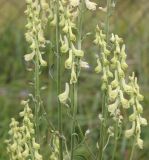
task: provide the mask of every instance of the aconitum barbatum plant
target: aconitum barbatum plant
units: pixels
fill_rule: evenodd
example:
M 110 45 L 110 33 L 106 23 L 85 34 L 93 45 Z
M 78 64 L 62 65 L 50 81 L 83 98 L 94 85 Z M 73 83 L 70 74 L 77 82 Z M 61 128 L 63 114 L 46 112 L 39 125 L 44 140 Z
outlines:
M 50 148 L 47 159 L 54 160 L 76 160 L 77 156 L 85 159 L 86 155 L 78 155 L 76 156 L 77 150 L 80 146 L 86 148 L 90 158 L 88 159 L 98 159 L 103 160 L 108 152 L 109 146 L 112 145 L 109 156 L 112 160 L 116 159 L 116 153 L 119 154 L 118 149 L 118 145 L 121 141 L 120 137 L 127 138 L 133 138 L 133 142 L 132 152 L 129 159 L 132 160 L 135 147 L 143 148 L 143 141 L 141 137 L 141 126 L 147 125 L 146 119 L 142 118 L 143 108 L 140 102 L 144 99 L 140 93 L 137 79 L 134 74 L 129 77 L 129 82 L 127 83 L 127 78 L 126 73 L 128 66 L 126 62 L 126 48 L 122 38 L 115 34 L 110 34 L 109 25 L 112 7 L 114 10 L 115 1 L 107 0 L 107 4 L 106 8 L 98 7 L 95 2 L 88 0 L 26 0 L 27 8 L 25 12 L 27 18 L 26 31 L 25 36 L 30 48 L 30 53 L 24 55 L 25 61 L 34 64 L 33 73 L 34 71 L 34 95 L 30 94 L 34 103 L 34 113 L 29 106 L 29 101 L 21 101 L 25 108 L 20 114 L 21 124 L 13 118 L 10 124 L 9 139 L 6 141 L 7 145 L 7 150 L 11 160 L 19 159 L 20 160 L 25 160 L 29 159 L 34 160 L 40 160 L 44 159 L 44 152 L 43 156 L 39 153 L 40 147 L 40 108 L 42 104 L 40 89 L 40 83 L 41 67 L 46 66 L 50 63 L 44 58 L 45 48 L 49 42 L 52 47 L 52 54 L 56 55 L 56 65 L 56 77 L 55 79 L 56 85 L 54 89 L 57 93 L 57 101 L 56 105 L 58 109 L 57 118 L 58 126 L 52 124 L 48 129 L 50 132 L 50 140 L 49 144 Z M 78 83 L 82 83 L 79 78 L 83 71 L 83 68 L 87 69 L 91 66 L 85 60 L 86 51 L 82 48 L 82 41 L 85 41 L 86 35 L 83 30 L 83 26 L 84 14 L 88 11 L 95 14 L 98 10 L 102 11 L 106 14 L 104 27 L 103 25 L 97 25 L 94 42 L 98 49 L 98 55 L 96 55 L 97 66 L 96 66 L 94 71 L 101 76 L 99 79 L 101 83 L 101 87 L 99 90 L 102 94 L 101 102 L 102 104 L 102 110 L 99 114 L 100 123 L 97 144 L 97 148 L 93 151 L 88 144 L 87 140 L 88 135 L 92 134 L 89 129 L 84 133 L 77 118 L 79 102 L 78 97 Z M 70 132 L 65 136 L 63 116 L 67 108 L 68 120 L 71 124 Z M 44 34 L 47 23 L 53 32 L 48 42 L 45 38 Z M 62 78 L 61 68 L 66 70 L 65 89 L 60 88 L 65 84 L 62 84 Z M 123 121 L 127 120 L 127 116 L 132 126 L 129 130 Z M 123 114 L 128 111 L 130 115 L 125 115 Z M 78 140 L 81 134 L 80 143 Z M 87 118 L 85 114 L 83 118 Z M 44 151 L 44 146 L 41 145 Z
M 109 137 L 107 134 L 107 142 L 103 142 L 102 138 L 106 136 L 104 131 L 104 127 L 108 127 L 108 121 L 107 123 L 108 117 L 106 111 L 107 110 L 109 111 L 111 118 L 115 123 L 111 132 L 107 132 L 106 134 L 112 133 L 115 138 L 114 150 L 112 158 L 114 159 L 117 146 L 118 137 L 121 135 L 123 125 L 123 109 L 128 109 L 133 108 L 133 113 L 129 117 L 129 119 L 132 123 L 132 128 L 125 131 L 125 137 L 129 138 L 134 135 L 134 145 L 132 149 L 131 158 L 132 158 L 134 150 L 135 145 L 142 149 L 143 147 L 143 141 L 140 137 L 141 131 L 141 125 L 147 125 L 147 120 L 140 115 L 143 111 L 142 105 L 139 102 L 143 100 L 143 96 L 139 93 L 139 87 L 137 83 L 137 79 L 133 73 L 132 77 L 129 77 L 131 83 L 126 83 L 126 79 L 125 72 L 128 67 L 126 60 L 125 44 L 124 44 L 122 39 L 117 35 L 112 34 L 109 40 L 109 47 L 106 41 L 106 35 L 97 25 L 96 30 L 96 34 L 94 42 L 96 45 L 100 47 L 100 51 L 101 55 L 97 55 L 97 66 L 94 72 L 102 74 L 101 81 L 102 79 L 101 85 L 101 89 L 106 95 L 107 101 L 103 99 L 105 108 L 102 108 L 102 114 L 98 115 L 102 125 L 101 124 L 100 132 L 99 149 L 102 150 L 108 145 L 109 141 Z M 108 130 L 112 127 L 109 126 Z M 110 50 L 106 49 L 110 47 Z

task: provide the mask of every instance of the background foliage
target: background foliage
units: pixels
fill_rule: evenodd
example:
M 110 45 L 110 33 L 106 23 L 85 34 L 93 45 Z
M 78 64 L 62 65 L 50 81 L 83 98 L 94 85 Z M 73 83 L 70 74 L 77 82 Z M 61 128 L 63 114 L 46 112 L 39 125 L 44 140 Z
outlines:
M 22 109 L 20 106 L 20 100 L 26 98 L 28 94 L 32 92 L 31 79 L 32 81 L 32 72 L 27 71 L 31 64 L 25 64 L 23 56 L 27 51 L 27 45 L 24 38 L 25 27 L 25 15 L 24 17 L 25 3 L 23 0 L 18 1 L 16 0 L 0 0 L 0 111 L 0 160 L 7 160 L 8 158 L 6 152 L 4 141 L 7 136 L 10 119 L 12 116 L 17 118 L 18 112 Z M 149 101 L 149 28 L 149 0 L 118 0 L 118 2 L 115 11 L 111 20 L 111 31 L 118 34 L 124 38 L 127 47 L 128 63 L 130 67 L 128 73 L 135 69 L 141 87 L 141 91 L 145 97 L 144 104 L 144 117 L 146 117 L 149 123 L 149 107 L 148 109 Z M 93 68 L 96 64 L 95 57 L 96 50 L 94 47 L 90 48 L 89 46 L 93 39 L 89 37 L 85 43 L 83 43 L 83 47 L 86 51 L 86 60 L 91 64 L 91 68 L 87 71 L 83 71 L 80 79 L 79 90 L 79 112 L 78 119 L 84 131 L 90 128 L 92 133 L 90 139 L 96 140 L 98 130 L 96 130 L 96 126 L 98 126 L 98 120 L 97 116 L 100 110 L 100 105 L 98 97 L 100 96 L 100 92 L 97 91 L 100 81 L 98 80 L 98 76 L 93 73 Z M 42 93 L 49 119 L 57 126 L 57 107 L 55 101 L 56 94 L 54 90 L 55 82 L 54 78 L 55 76 L 54 56 L 51 51 L 51 49 L 48 45 L 46 58 L 49 59 L 49 68 L 43 69 L 42 84 L 47 87 Z M 88 14 L 84 19 L 84 32 L 88 32 L 92 29 L 93 33 L 95 24 L 101 22 L 104 18 L 104 14 L 98 13 Z M 136 160 L 149 160 L 149 151 L 148 153 L 149 146 L 149 129 L 147 126 L 143 132 L 143 136 L 145 143 L 144 151 L 138 151 L 136 155 Z M 44 152 L 45 156 L 48 156 L 48 144 L 49 140 L 48 138 L 49 132 L 47 128 L 48 125 L 43 115 L 41 115 L 41 129 L 42 131 L 41 136 L 43 140 L 43 145 L 47 147 L 47 153 Z M 64 113 L 65 135 L 69 130 L 70 125 L 67 121 L 67 117 Z M 49 26 L 47 29 L 47 38 L 53 36 Z M 125 151 L 125 156 L 119 158 L 127 160 L 127 154 L 129 154 L 129 149 Z M 84 148 L 80 147 L 78 151 L 79 153 L 87 152 Z M 98 2 L 102 5 L 104 5 L 106 1 L 102 0 Z M 47 135 L 45 140 L 44 134 L 46 130 Z M 96 147 L 89 141 L 93 148 Z M 68 74 L 62 71 L 64 75 Z M 89 23 L 91 19 L 92 23 Z

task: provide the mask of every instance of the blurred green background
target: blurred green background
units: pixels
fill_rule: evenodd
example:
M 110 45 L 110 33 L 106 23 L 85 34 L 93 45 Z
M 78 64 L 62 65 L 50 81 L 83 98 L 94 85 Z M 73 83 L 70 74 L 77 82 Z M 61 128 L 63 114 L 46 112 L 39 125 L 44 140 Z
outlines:
M 32 93 L 33 88 L 30 82 L 33 80 L 33 73 L 26 70 L 31 67 L 31 64 L 25 63 L 23 57 L 24 54 L 28 53 L 28 46 L 24 38 L 25 28 L 25 19 L 24 12 L 26 7 L 24 0 L 0 0 L 0 160 L 8 160 L 4 140 L 7 138 L 10 119 L 12 117 L 18 118 L 18 112 L 22 109 L 20 106 L 20 100 L 25 99 L 29 93 Z M 127 56 L 128 54 L 127 62 L 129 66 L 128 74 L 134 70 L 138 78 L 142 93 L 145 97 L 144 104 L 144 117 L 146 117 L 149 123 L 149 44 L 149 0 L 118 0 L 115 10 L 111 19 L 110 26 L 111 31 L 117 34 L 123 38 L 127 47 Z M 83 133 L 90 127 L 92 135 L 89 141 L 94 149 L 95 142 L 92 145 L 91 139 L 96 142 L 97 134 L 96 126 L 98 126 L 98 120 L 97 116 L 100 108 L 98 100 L 100 93 L 98 89 L 100 81 L 98 76 L 93 73 L 93 69 L 96 64 L 95 54 L 97 53 L 96 48 L 92 45 L 93 37 L 89 38 L 83 43 L 83 47 L 86 52 L 85 60 L 91 64 L 91 68 L 86 71 L 82 70 L 79 87 L 79 110 L 78 119 L 83 129 Z M 42 70 L 43 74 L 41 77 L 42 85 L 48 88 L 42 92 L 42 94 L 48 115 L 49 120 L 57 126 L 57 119 L 56 94 L 54 90 L 55 82 L 55 57 L 52 53 L 50 46 L 46 47 L 46 59 L 49 59 L 49 66 Z M 84 23 L 83 32 L 94 32 L 96 24 L 102 22 L 105 15 L 99 11 L 92 13 L 88 12 L 84 18 Z M 144 140 L 144 150 L 140 151 L 138 150 L 134 160 L 149 160 L 149 127 L 147 126 L 143 131 L 142 136 Z M 49 132 L 47 128 L 48 124 L 41 114 L 41 126 L 43 133 L 41 133 L 43 140 L 43 145 L 46 144 L 47 150 L 43 155 L 48 156 L 48 149 L 49 138 L 45 139 L 44 134 L 46 131 L 48 137 Z M 69 128 L 71 124 L 67 124 L 68 118 L 65 113 L 66 108 L 64 110 L 64 120 L 63 124 L 65 124 L 65 132 L 69 132 Z M 46 34 L 47 40 L 54 36 L 49 25 Z M 127 154 L 129 154 L 129 149 L 125 151 L 126 155 L 118 159 L 127 160 Z M 104 6 L 106 1 L 100 0 L 97 4 Z M 64 75 L 68 75 L 68 71 L 61 70 Z M 63 82 L 68 81 L 68 77 L 63 79 Z M 86 152 L 83 148 L 78 151 L 81 152 Z M 62 87 L 64 88 L 64 83 L 62 83 Z

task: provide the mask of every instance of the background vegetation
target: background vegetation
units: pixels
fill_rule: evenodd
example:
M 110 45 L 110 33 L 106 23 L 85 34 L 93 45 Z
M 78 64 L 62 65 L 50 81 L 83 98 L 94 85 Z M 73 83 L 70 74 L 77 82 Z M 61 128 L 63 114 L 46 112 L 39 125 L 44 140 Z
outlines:
M 8 129 L 11 117 L 17 117 L 18 113 L 22 108 L 20 106 L 20 100 L 25 98 L 28 94 L 32 92 L 32 84 L 31 86 L 32 73 L 28 72 L 29 64 L 25 64 L 23 55 L 27 53 L 27 44 L 24 37 L 25 27 L 25 15 L 24 17 L 25 3 L 23 0 L 18 1 L 16 0 L 0 0 L 0 160 L 6 160 L 8 159 L 4 142 L 8 133 Z M 135 70 L 141 86 L 141 93 L 145 96 L 144 105 L 144 117 L 149 121 L 149 107 L 148 109 L 149 101 L 149 26 L 149 0 L 118 0 L 118 2 L 115 11 L 111 20 L 111 31 L 118 34 L 124 38 L 127 47 L 128 63 L 130 67 L 128 72 Z M 92 135 L 91 139 L 96 139 L 98 130 L 95 129 L 98 124 L 98 120 L 97 115 L 98 115 L 100 106 L 98 98 L 100 94 L 97 90 L 99 83 L 98 76 L 93 73 L 92 68 L 83 72 L 80 79 L 81 82 L 79 88 L 79 114 L 78 119 L 84 131 L 85 132 L 89 127 L 91 129 Z M 53 86 L 55 85 L 54 74 L 55 76 L 54 56 L 51 51 L 51 47 L 47 47 L 47 53 L 46 58 L 49 59 L 49 67 L 43 70 L 44 75 L 42 79 L 42 84 L 47 88 L 41 92 L 46 106 L 46 110 L 48 114 L 48 118 L 57 126 L 57 115 L 56 97 L 50 92 L 54 93 Z M 145 127 L 143 134 L 145 144 L 143 152 L 138 150 L 136 156 L 136 160 L 149 160 L 149 127 Z M 92 43 L 92 39 L 89 37 L 87 42 L 82 45 L 86 51 L 86 59 L 92 66 L 96 65 L 95 55 L 96 51 L 94 48 L 88 48 L 88 43 Z M 84 17 L 84 32 L 90 30 L 97 22 L 97 17 L 93 14 Z M 48 152 L 48 141 L 48 136 L 49 132 L 47 128 L 48 125 L 43 115 L 41 115 L 42 131 L 47 133 L 46 140 L 42 132 L 41 135 L 44 141 L 43 145 L 47 146 L 47 152 Z M 65 130 L 66 134 L 70 125 L 70 124 L 64 118 Z M 47 29 L 47 38 L 53 36 L 49 26 Z M 99 13 L 99 23 L 104 18 L 104 14 Z M 125 156 L 119 159 L 127 159 L 127 154 L 129 154 L 129 149 L 125 151 Z M 80 148 L 78 152 L 86 152 L 85 148 Z M 105 4 L 104 0 L 102 0 L 98 3 Z M 44 152 L 45 156 L 49 154 Z M 89 23 L 91 19 L 93 23 Z M 64 75 L 67 74 L 63 70 Z M 90 74 L 90 77 L 85 75 Z M 123 149 L 121 145 L 121 151 Z

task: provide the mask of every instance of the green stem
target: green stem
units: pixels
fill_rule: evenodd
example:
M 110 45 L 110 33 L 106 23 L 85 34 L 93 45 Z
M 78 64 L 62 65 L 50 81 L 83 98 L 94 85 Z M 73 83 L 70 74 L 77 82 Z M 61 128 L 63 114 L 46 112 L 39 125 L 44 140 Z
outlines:
M 56 15 L 57 19 L 56 26 L 56 44 L 57 60 L 57 95 L 61 94 L 60 93 L 61 87 L 61 69 L 60 71 L 61 63 L 60 47 L 59 44 L 60 35 L 59 22 L 59 0 L 56 0 Z M 63 142 L 62 137 L 62 109 L 61 104 L 59 100 L 60 99 L 56 99 L 58 100 L 58 121 L 59 135 L 60 133 L 59 140 L 59 159 L 62 160 L 63 160 L 63 147 L 62 140 Z
M 74 137 L 76 122 L 76 118 L 78 106 L 77 104 L 78 102 L 78 82 L 74 84 L 73 85 L 73 102 L 72 106 L 73 110 L 73 118 L 71 134 L 71 160 L 73 160 L 74 154 L 74 145 L 75 137 Z M 81 50 L 81 46 L 82 30 L 82 12 L 83 8 L 84 0 L 81 0 L 81 3 L 79 7 L 78 25 L 78 29 L 77 42 L 78 49 Z M 76 59 L 77 63 L 77 67 L 76 70 L 77 78 L 78 80 L 78 72 L 80 69 L 79 62 L 79 58 Z
M 36 42 L 37 47 L 37 51 L 35 59 L 35 74 L 34 78 L 35 86 L 35 119 L 36 131 L 37 139 L 39 139 L 39 118 L 40 104 L 40 89 L 39 74 L 39 67 L 40 69 L 39 60 L 39 52 L 38 43 Z
M 102 150 L 103 146 L 102 148 L 103 142 L 103 123 L 105 122 L 101 121 L 100 133 L 99 144 L 99 149 L 98 156 L 96 156 L 100 158 L 98 159 L 102 159 Z M 105 101 L 105 92 L 103 92 L 102 99 L 102 115 L 104 115 Z
M 102 113 L 104 120 L 102 124 L 101 125 L 100 134 L 99 151 L 98 155 L 100 160 L 104 159 L 103 158 L 103 154 L 104 154 L 103 148 L 105 145 L 105 139 L 107 138 L 106 134 L 106 130 L 107 116 L 107 111 L 108 113 L 107 108 L 108 99 L 107 96 L 108 98 L 107 92 L 104 92 L 102 100 Z M 105 26 L 106 40 L 108 46 L 109 40 L 109 28 L 111 9 L 111 0 L 107 0 L 107 12 Z
M 104 159 L 103 158 L 104 151 L 103 150 L 103 149 L 105 145 L 105 141 L 107 137 L 106 135 L 107 131 L 106 129 L 107 119 L 107 104 L 108 100 L 107 96 L 107 92 L 104 92 L 103 94 L 102 103 L 103 101 L 102 107 L 102 111 L 103 119 L 104 119 L 102 123 L 101 124 L 100 134 L 99 145 L 100 143 L 99 148 L 99 154 L 98 152 L 99 156 L 98 154 L 100 160 Z
M 112 160 L 114 160 L 117 147 L 118 135 L 118 122 L 116 122 L 115 127 L 115 134 L 114 143 L 114 147 L 112 156 Z
M 130 156 L 130 160 L 134 160 L 133 159 L 135 148 L 135 141 L 134 139 L 132 150 Z
M 108 110 L 107 109 L 108 97 L 107 99 L 108 96 L 106 91 L 105 96 L 104 104 L 105 102 L 104 111 L 103 117 L 104 117 L 103 131 L 103 137 L 102 150 L 102 155 L 101 159 L 102 159 L 104 154 L 104 150 L 103 149 L 106 143 L 107 133 L 107 116 Z
M 77 84 L 73 84 L 73 95 L 72 93 L 73 99 L 72 105 L 73 113 L 73 118 L 72 116 L 73 120 L 72 124 L 71 137 L 71 160 L 73 160 L 74 154 L 74 148 L 75 134 L 74 136 L 76 123 L 77 108 Z

